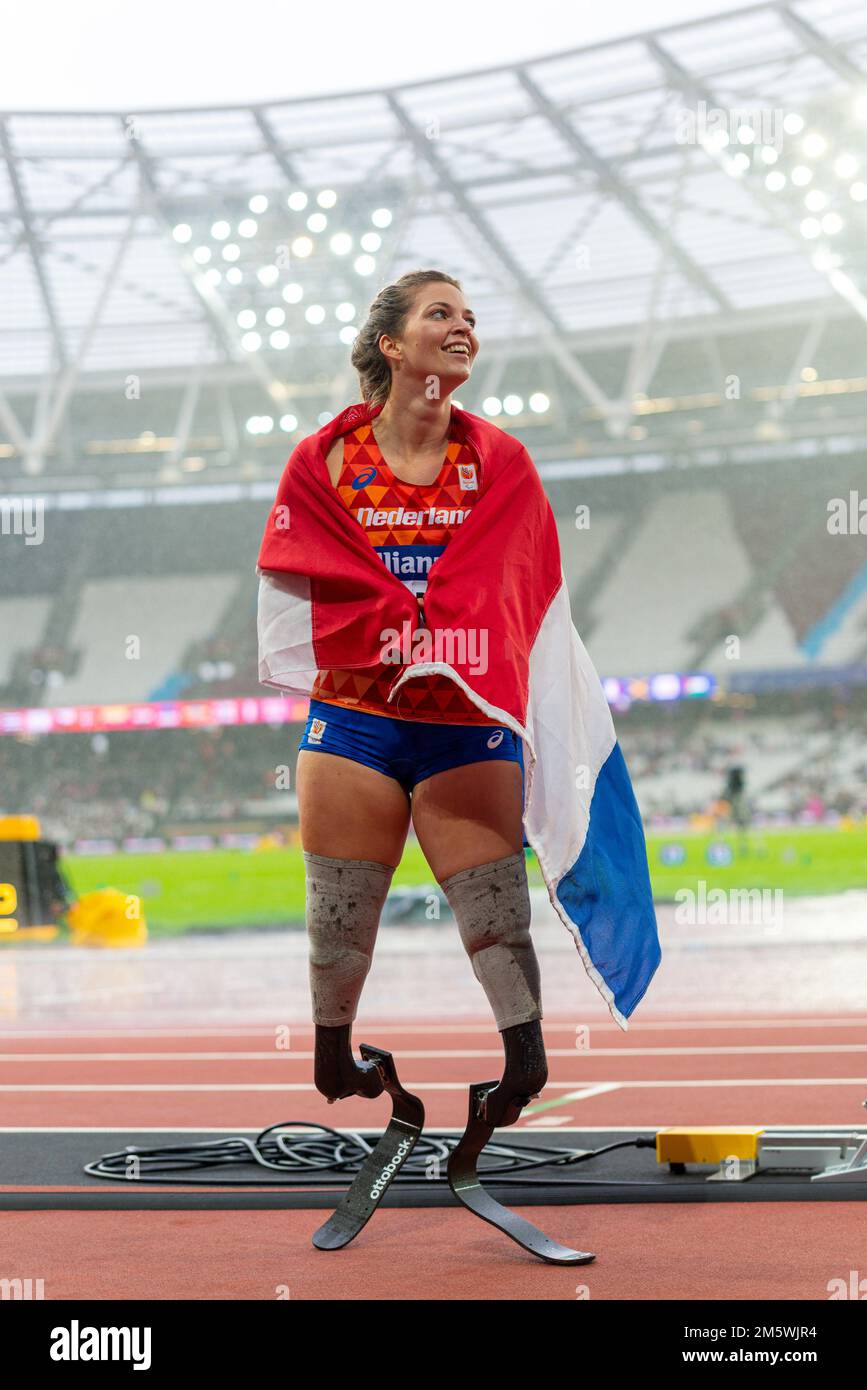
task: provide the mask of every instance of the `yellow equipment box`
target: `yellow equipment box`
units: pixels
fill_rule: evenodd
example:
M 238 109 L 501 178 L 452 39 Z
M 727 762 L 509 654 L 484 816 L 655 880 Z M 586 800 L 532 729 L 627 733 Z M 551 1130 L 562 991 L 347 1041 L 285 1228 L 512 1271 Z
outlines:
M 0 817 L 0 840 L 10 840 L 15 841 L 40 839 L 40 825 L 37 817 L 30 815 L 11 815 Z
M 766 1131 L 765 1127 L 748 1126 L 694 1127 L 671 1127 L 660 1130 L 655 1137 L 658 1163 L 720 1163 L 730 1158 L 746 1160 L 757 1160 L 760 1138 Z

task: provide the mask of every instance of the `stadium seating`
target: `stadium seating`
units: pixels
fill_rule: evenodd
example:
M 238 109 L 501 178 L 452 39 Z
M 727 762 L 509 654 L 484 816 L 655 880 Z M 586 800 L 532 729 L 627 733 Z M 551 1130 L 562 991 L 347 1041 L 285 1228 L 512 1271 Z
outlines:
M 235 583 L 234 574 L 219 573 L 208 575 L 153 577 L 90 581 L 84 585 L 71 640 L 83 653 L 77 673 L 48 693 L 44 703 L 52 706 L 149 699 L 175 670 L 186 647 L 200 632 L 210 630 Z M 127 656 L 129 638 L 138 637 L 140 656 L 131 658 Z
M 20 597 L 4 598 L 0 603 L 0 631 L 3 635 L 0 641 L 0 688 L 12 678 L 18 653 L 23 649 L 32 645 L 32 641 L 28 641 L 28 634 L 41 632 L 51 603 L 50 596 Z

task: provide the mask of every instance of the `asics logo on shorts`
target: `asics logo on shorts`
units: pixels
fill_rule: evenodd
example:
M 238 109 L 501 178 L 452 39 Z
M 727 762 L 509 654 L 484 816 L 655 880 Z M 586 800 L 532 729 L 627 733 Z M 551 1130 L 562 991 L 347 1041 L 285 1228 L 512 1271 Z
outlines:
M 495 748 L 499 746 L 504 737 L 504 730 L 497 730 L 487 741 L 487 748 Z

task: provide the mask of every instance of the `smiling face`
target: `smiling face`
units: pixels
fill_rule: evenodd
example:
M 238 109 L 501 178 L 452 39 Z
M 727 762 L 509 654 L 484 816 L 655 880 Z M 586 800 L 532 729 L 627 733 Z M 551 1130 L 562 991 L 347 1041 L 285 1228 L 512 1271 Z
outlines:
M 426 380 L 432 376 L 440 378 L 440 396 L 446 396 L 469 378 L 479 345 L 475 332 L 475 314 L 467 307 L 460 290 L 446 282 L 432 281 L 419 286 L 402 335 L 398 340 L 383 334 L 379 348 L 392 363 L 394 369 L 411 377 Z

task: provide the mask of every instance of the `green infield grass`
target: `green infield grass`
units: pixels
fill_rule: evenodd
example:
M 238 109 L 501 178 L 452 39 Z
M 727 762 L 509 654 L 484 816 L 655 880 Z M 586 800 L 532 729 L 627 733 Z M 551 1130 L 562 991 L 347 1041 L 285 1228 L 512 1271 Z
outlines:
M 251 850 L 226 850 L 97 856 L 63 856 L 63 867 L 76 896 L 106 886 L 141 896 L 149 929 L 155 934 L 171 934 L 187 930 L 302 923 L 304 914 L 304 867 L 300 848 Z M 768 888 L 796 895 L 826 894 L 867 887 L 867 822 L 847 828 L 801 828 L 752 831 L 744 838 L 730 832 L 693 834 L 673 832 L 648 837 L 648 853 L 654 896 L 659 900 L 672 900 L 679 889 L 696 889 L 700 879 L 710 888 Z M 417 844 L 411 841 L 396 872 L 393 886 L 435 885 L 435 880 Z M 543 885 L 534 855 L 527 856 L 530 886 Z

